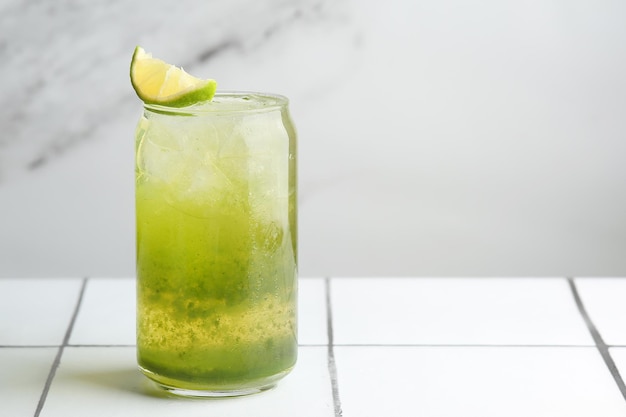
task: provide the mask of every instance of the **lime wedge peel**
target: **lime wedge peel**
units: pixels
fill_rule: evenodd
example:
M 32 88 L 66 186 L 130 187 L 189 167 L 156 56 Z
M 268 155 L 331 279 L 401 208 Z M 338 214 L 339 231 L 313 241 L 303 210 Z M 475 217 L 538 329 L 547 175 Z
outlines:
M 212 79 L 200 79 L 189 74 L 181 68 L 169 64 L 159 59 L 154 58 L 141 47 L 136 46 L 130 66 L 130 73 L 131 83 L 139 98 L 145 103 L 179 108 L 189 106 L 201 102 L 211 100 L 215 93 L 217 85 L 216 81 Z

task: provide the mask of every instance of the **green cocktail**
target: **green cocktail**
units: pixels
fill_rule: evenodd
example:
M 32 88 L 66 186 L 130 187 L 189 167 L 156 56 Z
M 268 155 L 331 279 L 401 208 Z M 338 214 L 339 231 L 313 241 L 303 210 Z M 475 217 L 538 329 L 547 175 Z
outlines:
M 247 394 L 271 387 L 295 365 L 297 353 L 296 305 L 297 288 L 296 269 L 297 254 L 295 133 L 289 117 L 286 98 L 280 96 L 240 93 L 218 93 L 212 101 L 178 109 L 146 104 L 136 134 L 137 296 L 137 328 L 138 362 L 143 372 L 163 387 L 178 394 L 202 396 Z

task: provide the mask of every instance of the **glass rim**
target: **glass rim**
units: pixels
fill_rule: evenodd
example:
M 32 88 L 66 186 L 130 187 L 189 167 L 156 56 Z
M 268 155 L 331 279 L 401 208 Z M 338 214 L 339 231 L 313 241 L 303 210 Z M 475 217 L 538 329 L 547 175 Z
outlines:
M 171 107 L 163 105 L 143 103 L 144 109 L 158 113 L 164 114 L 181 115 L 199 115 L 222 114 L 245 113 L 261 113 L 285 108 L 289 105 L 289 100 L 286 96 L 278 94 L 262 92 L 242 90 L 220 90 L 215 93 L 214 98 L 226 97 L 241 98 L 245 97 L 271 99 L 271 103 L 259 107 L 231 108 L 222 109 L 209 107 L 212 101 L 198 103 L 185 107 Z

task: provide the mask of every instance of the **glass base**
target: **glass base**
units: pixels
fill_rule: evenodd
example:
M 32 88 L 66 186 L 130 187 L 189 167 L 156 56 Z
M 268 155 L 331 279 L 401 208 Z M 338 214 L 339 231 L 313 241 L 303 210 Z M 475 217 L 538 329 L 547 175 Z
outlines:
M 256 388 L 248 388 L 228 390 L 195 390 L 172 387 L 156 382 L 157 386 L 171 394 L 182 397 L 195 398 L 214 398 L 233 397 L 250 395 L 255 394 L 274 388 L 277 384 L 272 384 Z
M 176 386 L 172 384 L 176 382 L 141 367 L 139 367 L 143 374 L 154 382 L 156 386 L 170 394 L 177 396 L 191 398 L 218 398 L 243 396 L 255 394 L 274 388 L 278 381 L 289 373 L 291 369 L 286 370 L 280 373 L 240 387 L 216 388 L 186 387 Z M 182 383 L 179 385 L 188 385 Z

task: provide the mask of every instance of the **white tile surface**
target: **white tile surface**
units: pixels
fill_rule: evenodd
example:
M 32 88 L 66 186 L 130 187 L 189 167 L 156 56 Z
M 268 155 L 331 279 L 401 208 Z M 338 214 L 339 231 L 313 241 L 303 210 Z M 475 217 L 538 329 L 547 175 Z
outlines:
M 334 417 L 330 382 L 326 364 L 326 347 L 311 347 L 301 348 L 298 363 L 293 372 L 280 382 L 277 388 L 258 395 L 233 399 L 209 400 L 192 400 L 164 397 L 136 368 L 134 347 L 67 347 L 60 365 L 40 417 L 88 416 L 92 417 L 129 416 L 140 417 L 179 416 L 192 417 L 196 416 L 245 417 L 257 416 L 278 417 Z
M 44 387 L 45 383 L 58 349 L 59 348 L 0 348 L 0 416 L 12 417 L 33 416 Z
M 135 336 L 136 298 L 135 279 L 127 278 L 89 278 L 79 312 L 70 339 L 69 344 L 132 345 L 136 343 Z
M 336 344 L 480 344 L 543 345 L 547 344 L 568 345 L 593 345 L 592 340 L 578 312 L 565 279 L 501 278 L 426 278 L 420 279 L 398 278 L 333 278 L 331 284 L 334 339 Z
M 416 416 L 425 417 L 554 417 L 558 416 L 577 417 L 614 417 L 626 415 L 626 404 L 595 348 L 513 347 L 502 348 L 486 347 L 403 347 L 336 347 L 335 354 L 338 370 L 339 391 L 344 417 Z
M 610 345 L 626 345 L 626 278 L 577 278 L 575 282 L 584 305 L 591 319 L 603 338 L 604 342 Z
M 323 278 L 299 278 L 298 327 L 298 340 L 299 344 L 326 344 L 328 340 L 327 323 L 325 283 Z
M 83 282 L 79 279 L 0 279 L 0 345 L 61 345 L 78 300 L 80 289 Z

